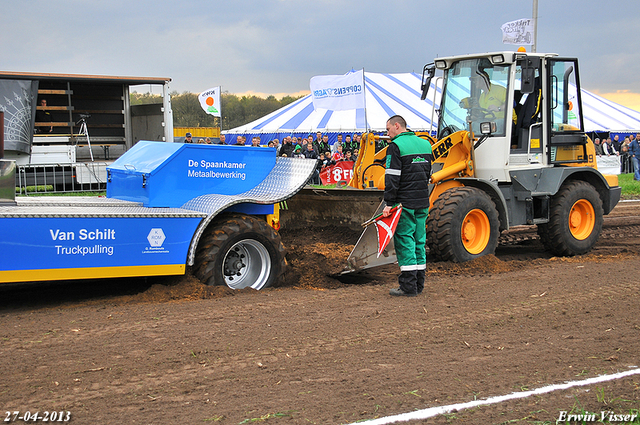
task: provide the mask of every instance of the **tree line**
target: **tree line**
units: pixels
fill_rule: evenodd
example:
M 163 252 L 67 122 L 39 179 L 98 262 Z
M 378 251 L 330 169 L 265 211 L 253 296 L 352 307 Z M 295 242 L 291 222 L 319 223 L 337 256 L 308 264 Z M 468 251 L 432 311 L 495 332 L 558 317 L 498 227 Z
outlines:
M 173 115 L 173 125 L 177 127 L 220 127 L 223 131 L 249 123 L 283 107 L 303 97 L 285 96 L 278 100 L 273 95 L 263 98 L 256 96 L 239 96 L 225 92 L 221 93 L 221 103 L 222 119 L 208 114 L 201 108 L 197 94 L 186 92 L 180 94 L 176 92 L 170 92 Z M 162 96 L 149 93 L 138 93 L 134 91 L 130 95 L 130 105 L 136 105 L 154 103 L 162 103 Z

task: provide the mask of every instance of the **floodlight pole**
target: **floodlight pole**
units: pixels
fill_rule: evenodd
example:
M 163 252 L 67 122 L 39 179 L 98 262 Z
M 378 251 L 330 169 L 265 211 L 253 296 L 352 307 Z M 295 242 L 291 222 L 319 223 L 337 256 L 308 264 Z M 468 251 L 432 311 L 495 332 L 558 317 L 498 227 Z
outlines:
M 534 53 L 536 52 L 537 42 L 537 32 L 538 10 L 538 0 L 533 0 L 533 10 L 532 14 L 533 26 L 533 43 L 531 47 L 531 52 Z
M 364 67 L 362 68 L 363 78 L 363 88 L 364 104 L 364 108 L 365 128 L 365 132 L 369 131 L 367 114 L 366 101 L 366 80 Z

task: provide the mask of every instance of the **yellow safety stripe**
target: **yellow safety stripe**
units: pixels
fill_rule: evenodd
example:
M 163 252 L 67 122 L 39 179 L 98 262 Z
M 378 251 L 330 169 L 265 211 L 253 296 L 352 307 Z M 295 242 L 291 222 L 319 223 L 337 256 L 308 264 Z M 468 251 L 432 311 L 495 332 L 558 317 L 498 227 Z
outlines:
M 185 273 L 186 268 L 185 264 L 169 265 L 133 266 L 109 267 L 81 268 L 57 269 L 19 270 L 4 271 L 0 271 L 0 283 L 32 282 L 41 281 L 82 279 L 108 278 L 125 277 L 152 276 L 177 275 L 181 275 Z

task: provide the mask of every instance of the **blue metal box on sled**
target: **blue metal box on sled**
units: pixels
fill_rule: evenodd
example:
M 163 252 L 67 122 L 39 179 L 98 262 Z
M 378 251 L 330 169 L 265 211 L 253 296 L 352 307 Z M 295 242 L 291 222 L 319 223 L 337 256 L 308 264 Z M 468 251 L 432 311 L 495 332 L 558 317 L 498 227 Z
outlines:
M 265 179 L 276 163 L 276 148 L 259 148 L 248 146 L 230 146 L 140 141 L 108 167 L 107 197 L 137 202 L 141 202 L 145 207 L 180 207 L 190 200 L 203 194 L 237 195 L 252 189 Z

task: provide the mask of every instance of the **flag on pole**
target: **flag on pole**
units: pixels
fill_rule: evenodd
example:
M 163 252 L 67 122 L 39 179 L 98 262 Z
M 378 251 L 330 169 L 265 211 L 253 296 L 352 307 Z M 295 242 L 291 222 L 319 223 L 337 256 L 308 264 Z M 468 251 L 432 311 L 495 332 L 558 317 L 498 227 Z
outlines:
M 519 44 L 532 45 L 534 40 L 534 23 L 532 19 L 522 19 L 514 21 L 508 22 L 501 26 L 503 42 L 505 44 Z
M 370 224 L 375 224 L 378 238 L 378 250 L 377 257 L 378 259 L 391 240 L 393 236 L 402 212 L 402 205 L 399 204 L 390 210 L 390 215 L 384 218 L 381 214 L 364 223 L 363 226 L 366 226 Z
M 314 109 L 324 109 L 336 111 L 346 110 L 361 109 L 365 108 L 365 103 L 364 70 L 360 70 L 351 72 L 345 75 L 331 75 L 317 76 L 310 79 L 310 88 Z
M 220 91 L 221 87 L 219 86 L 207 90 L 203 92 L 198 96 L 201 106 L 206 113 L 214 116 L 221 117 Z

